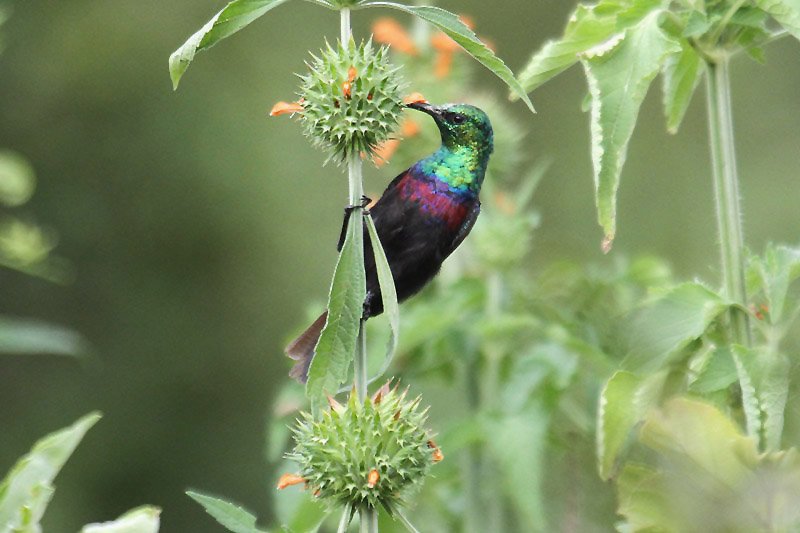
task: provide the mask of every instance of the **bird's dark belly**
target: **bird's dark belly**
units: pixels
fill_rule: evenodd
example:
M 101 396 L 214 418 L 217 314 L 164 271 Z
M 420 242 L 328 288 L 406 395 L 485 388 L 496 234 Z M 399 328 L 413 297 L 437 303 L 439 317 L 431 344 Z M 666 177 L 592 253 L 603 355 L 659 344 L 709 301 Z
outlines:
M 421 210 L 406 216 L 402 228 L 385 237 L 379 233 L 394 280 L 398 301 L 402 302 L 420 291 L 439 271 L 443 262 L 452 251 L 451 244 L 464 217 L 451 216 L 448 220 L 438 219 Z M 370 244 L 367 240 L 365 252 L 367 263 L 366 275 L 367 279 L 367 297 L 364 310 L 366 318 L 383 313 L 383 304 Z

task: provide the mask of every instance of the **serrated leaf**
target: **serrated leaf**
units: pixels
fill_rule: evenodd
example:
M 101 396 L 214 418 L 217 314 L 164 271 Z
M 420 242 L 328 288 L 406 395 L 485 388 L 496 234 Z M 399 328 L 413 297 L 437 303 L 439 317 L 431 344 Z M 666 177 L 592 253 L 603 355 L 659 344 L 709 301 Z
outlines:
M 180 80 L 197 52 L 207 49 L 223 39 L 240 30 L 270 10 L 288 1 L 289 0 L 234 0 L 218 13 L 169 57 L 169 67 L 174 89 L 177 89 Z
M 87 355 L 91 351 L 88 343 L 81 335 L 74 331 L 66 328 L 37 320 L 9 317 L 0 315 L 0 353 L 18 354 L 22 355 L 35 354 L 45 354 L 75 356 Z
M 234 505 L 223 500 L 192 491 L 187 491 L 186 494 L 191 498 L 203 506 L 207 513 L 230 531 L 234 533 L 266 533 L 256 528 L 256 518 L 251 514 L 240 507 Z
M 580 54 L 592 48 L 607 39 L 616 29 L 616 18 L 612 16 L 598 16 L 594 6 L 579 5 L 571 16 L 563 35 L 560 39 L 547 42 L 540 51 L 535 53 L 519 77 L 520 82 L 526 92 L 530 92 L 558 74 L 578 62 Z
M 393 276 L 371 215 L 366 215 L 365 220 L 369 234 L 379 283 L 384 311 L 390 325 L 390 336 L 387 343 L 385 360 L 378 375 L 382 375 L 386 372 L 397 349 L 399 338 L 399 308 Z
M 80 533 L 158 533 L 160 525 L 160 509 L 152 506 L 143 506 L 127 512 L 115 520 L 109 522 L 90 524 L 83 527 Z
M 449 36 L 469 54 L 506 83 L 516 95 L 524 101 L 531 111 L 535 112 L 533 105 L 522 86 L 502 60 L 496 57 L 492 51 L 454 14 L 438 7 L 422 6 L 409 6 L 393 2 L 379 1 L 363 2 L 360 7 L 385 7 L 406 12 L 432 24 Z
M 627 446 L 630 439 L 630 434 L 635 425 L 641 421 L 641 416 L 636 407 L 634 400 L 635 393 L 642 381 L 640 377 L 632 373 L 624 371 L 617 371 L 607 382 L 600 396 L 597 424 L 597 448 L 599 472 L 602 479 L 607 480 L 613 477 L 616 472 L 620 455 Z
M 610 250 L 616 231 L 616 195 L 629 141 L 633 132 L 641 104 L 653 79 L 659 71 L 668 56 L 681 50 L 680 44 L 667 36 L 659 26 L 660 11 L 654 11 L 638 24 L 613 37 L 606 42 L 584 53 L 581 58 L 586 74 L 592 99 L 591 119 L 592 151 L 598 220 L 605 233 L 603 248 L 606 252 Z
M 347 379 L 348 371 L 355 349 L 363 312 L 363 305 L 366 295 L 366 279 L 364 269 L 364 257 L 363 226 L 361 212 L 357 211 L 349 220 L 346 237 L 335 270 L 329 296 L 327 322 L 318 342 L 309 371 L 306 393 L 312 402 L 312 410 L 325 403 L 327 393 L 334 394 Z
M 687 41 L 681 42 L 682 49 L 679 53 L 668 56 L 663 67 L 663 85 L 664 105 L 668 131 L 673 134 L 677 132 L 705 69 L 705 64 L 691 45 Z
M 82 439 L 85 434 L 100 418 L 100 413 L 92 413 L 85 416 L 69 427 L 49 435 L 38 441 L 29 453 L 22 457 L 10 471 L 0 484 L 0 531 L 6 531 L 9 527 L 13 528 L 23 520 L 31 521 L 27 517 L 34 509 L 40 518 L 48 498 L 43 498 L 51 489 L 53 480 Z
M 800 40 L 800 0 L 755 0 L 756 5 L 768 13 L 796 38 Z
M 779 449 L 784 422 L 784 412 L 788 396 L 790 381 L 790 365 L 788 360 L 782 353 L 766 350 L 751 349 L 741 346 L 733 346 L 732 353 L 738 371 L 741 386 L 743 407 L 745 412 L 748 435 L 752 437 L 768 451 L 775 451 Z
M 634 309 L 626 321 L 627 340 L 629 352 L 625 361 L 627 367 L 636 371 L 649 371 L 661 368 L 691 342 L 701 337 L 711 324 L 733 304 L 699 283 L 684 283 L 660 294 L 640 308 Z

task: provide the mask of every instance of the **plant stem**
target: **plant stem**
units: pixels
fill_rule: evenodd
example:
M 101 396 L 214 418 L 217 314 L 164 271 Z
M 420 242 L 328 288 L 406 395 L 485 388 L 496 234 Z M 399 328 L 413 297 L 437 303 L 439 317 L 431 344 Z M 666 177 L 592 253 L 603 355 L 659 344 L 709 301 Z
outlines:
M 362 319 L 359 326 L 359 331 L 356 343 L 356 350 L 354 356 L 354 371 L 355 391 L 360 402 L 365 402 L 367 397 L 368 385 L 367 358 L 365 322 L 366 320 Z
M 367 370 L 366 337 L 364 326 L 364 319 L 360 323 L 359 330 L 354 357 L 354 378 L 356 391 L 360 400 L 364 401 L 367 396 L 368 375 Z M 362 164 L 359 153 L 355 153 L 350 155 L 347 162 L 348 166 L 349 186 L 349 201 L 351 206 L 357 206 L 361 205 L 361 199 L 363 195 L 362 170 Z M 360 218 L 362 214 L 362 210 L 358 209 L 356 213 Z
M 351 31 L 350 14 L 350 8 L 341 8 L 340 11 L 341 45 L 346 46 L 349 41 Z
M 378 533 L 378 516 L 377 509 L 371 506 L 366 505 L 360 508 L 360 533 Z
M 407 518 L 399 509 L 395 508 L 393 510 L 395 516 L 406 528 L 410 533 L 420 533 Z
M 733 131 L 729 70 L 729 54 L 720 53 L 714 62 L 709 62 L 707 72 L 707 100 L 717 218 L 722 260 L 722 270 L 725 295 L 735 303 L 745 307 L 747 303 L 744 258 L 743 234 Z M 730 318 L 733 342 L 749 346 L 750 340 L 748 316 L 739 309 L 732 309 Z
M 337 529 L 337 533 L 346 533 L 349 525 L 349 520 L 351 508 L 348 506 L 346 506 L 343 511 L 342 517 L 341 517 L 339 525 Z

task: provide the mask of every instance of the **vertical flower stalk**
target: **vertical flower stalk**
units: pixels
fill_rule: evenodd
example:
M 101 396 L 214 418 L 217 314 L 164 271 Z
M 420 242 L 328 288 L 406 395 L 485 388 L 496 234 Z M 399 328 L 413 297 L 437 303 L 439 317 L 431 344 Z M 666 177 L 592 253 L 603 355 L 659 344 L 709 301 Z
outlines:
M 721 260 L 724 290 L 727 297 L 744 308 L 747 303 L 742 220 L 735 153 L 729 71 L 729 56 L 722 51 L 713 62 L 708 62 L 707 77 L 707 102 L 717 219 L 721 252 Z M 741 309 L 733 309 L 730 316 L 732 340 L 736 344 L 749 345 L 750 339 L 748 317 Z

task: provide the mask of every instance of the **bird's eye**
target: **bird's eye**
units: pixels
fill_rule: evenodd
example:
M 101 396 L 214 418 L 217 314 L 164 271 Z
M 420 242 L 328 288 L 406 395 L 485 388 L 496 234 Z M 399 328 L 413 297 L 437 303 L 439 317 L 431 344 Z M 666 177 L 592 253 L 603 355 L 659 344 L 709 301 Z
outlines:
M 466 120 L 466 116 L 462 114 L 454 114 L 452 117 L 452 122 L 455 124 L 461 124 L 465 122 Z

